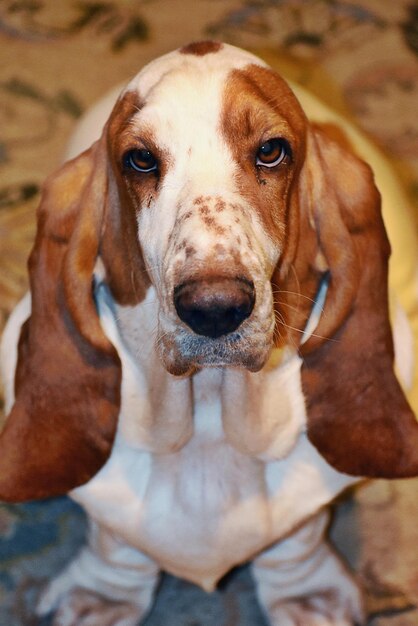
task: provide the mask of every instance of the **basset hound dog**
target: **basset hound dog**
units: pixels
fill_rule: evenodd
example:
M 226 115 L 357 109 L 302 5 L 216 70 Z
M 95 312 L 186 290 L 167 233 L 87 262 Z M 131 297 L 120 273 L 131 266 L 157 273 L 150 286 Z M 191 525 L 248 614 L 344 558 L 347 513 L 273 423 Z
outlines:
M 72 149 L 74 156 L 46 181 L 39 209 L 37 235 L 29 261 L 30 291 L 11 315 L 2 342 L 2 367 L 9 415 L 0 438 L 0 499 L 15 502 L 68 493 L 86 509 L 90 520 L 87 545 L 41 595 L 38 614 L 55 613 L 54 625 L 135 626 L 148 612 L 161 569 L 211 590 L 232 567 L 250 560 L 260 602 L 270 626 L 346 626 L 364 621 L 361 595 L 350 573 L 326 540 L 327 506 L 337 494 L 363 477 L 405 477 L 418 475 L 418 426 L 394 372 L 387 284 L 389 246 L 380 211 L 380 197 L 371 171 L 332 124 L 309 121 L 293 89 L 262 61 L 248 52 L 218 42 L 198 42 L 151 61 L 124 89 L 110 112 L 108 99 L 91 112 L 81 126 Z

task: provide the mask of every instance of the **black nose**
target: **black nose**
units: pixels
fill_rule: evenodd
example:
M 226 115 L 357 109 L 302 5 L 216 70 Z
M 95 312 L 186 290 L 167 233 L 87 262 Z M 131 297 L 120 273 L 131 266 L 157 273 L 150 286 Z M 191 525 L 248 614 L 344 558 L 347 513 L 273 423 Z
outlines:
M 186 282 L 175 288 L 174 295 L 174 304 L 180 319 L 186 324 L 197 334 L 212 338 L 216 338 L 232 332 L 238 328 L 242 322 L 250 316 L 254 306 L 255 300 L 254 286 L 252 282 L 242 278 L 222 278 L 213 280 L 195 280 Z

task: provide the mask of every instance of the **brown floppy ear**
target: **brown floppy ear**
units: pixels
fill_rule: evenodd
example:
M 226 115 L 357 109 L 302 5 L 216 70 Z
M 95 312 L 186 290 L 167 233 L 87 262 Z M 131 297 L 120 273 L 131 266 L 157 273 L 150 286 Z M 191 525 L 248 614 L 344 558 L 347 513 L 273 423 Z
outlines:
M 393 478 L 418 475 L 418 425 L 393 372 L 393 344 L 388 314 L 387 278 L 390 249 L 380 211 L 380 200 L 370 168 L 317 128 L 313 128 L 308 138 L 307 157 L 302 175 L 301 208 L 316 230 L 322 261 L 327 268 L 328 288 L 324 308 L 313 336 L 299 348 L 303 358 L 302 385 L 306 400 L 308 419 L 308 437 L 328 462 L 341 472 L 356 475 Z
M 88 151 L 66 165 L 46 182 L 38 214 L 38 228 L 35 243 L 29 261 L 30 285 L 32 300 L 32 314 L 23 327 L 20 339 L 15 383 L 16 399 L 0 437 L 0 499 L 15 502 L 61 494 L 89 480 L 102 466 L 109 456 L 115 434 L 120 402 L 121 364 L 115 349 L 107 339 L 101 328 L 93 297 L 93 272 L 108 211 L 119 208 L 107 206 L 106 199 L 109 195 L 106 139 L 105 135 Z

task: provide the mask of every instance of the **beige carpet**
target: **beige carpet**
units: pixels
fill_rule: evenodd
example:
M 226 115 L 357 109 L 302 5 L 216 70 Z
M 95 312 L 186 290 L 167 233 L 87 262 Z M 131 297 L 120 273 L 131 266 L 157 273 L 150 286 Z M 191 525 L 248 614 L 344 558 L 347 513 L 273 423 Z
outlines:
M 34 234 L 34 216 L 42 180 L 58 165 L 67 140 L 81 112 L 109 88 L 135 74 L 145 62 L 190 40 L 212 37 L 261 51 L 286 73 L 350 116 L 385 150 L 405 184 L 413 204 L 418 205 L 418 4 L 409 0 L 95 0 L 0 0 L 0 331 L 10 310 L 27 287 L 25 262 Z M 372 626 L 418 626 L 418 481 L 388 482 L 381 481 L 367 486 L 340 507 L 334 536 L 354 566 L 366 590 Z M 220 625 L 218 600 L 171 581 L 168 596 L 161 596 L 161 615 L 153 623 L 187 626 Z M 22 615 L 22 585 L 30 586 L 31 574 L 27 573 L 18 591 L 0 541 L 0 607 L 7 626 L 35 623 L 30 615 L 31 597 L 26 600 L 27 611 Z M 251 617 L 251 592 L 245 571 L 239 574 L 227 606 L 236 606 L 225 625 L 259 624 L 258 617 Z M 21 510 L 0 506 L 0 529 L 12 544 Z M 173 593 L 178 604 L 184 597 L 183 615 L 174 622 L 168 620 L 164 602 L 172 602 Z

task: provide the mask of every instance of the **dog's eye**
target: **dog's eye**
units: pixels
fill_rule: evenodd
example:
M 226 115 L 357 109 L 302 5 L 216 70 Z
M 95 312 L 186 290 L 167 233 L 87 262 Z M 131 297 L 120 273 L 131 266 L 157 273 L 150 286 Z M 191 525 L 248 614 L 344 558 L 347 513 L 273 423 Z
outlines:
M 158 165 L 156 159 L 150 151 L 146 149 L 133 149 L 126 153 L 124 157 L 124 163 L 125 167 L 130 168 L 142 173 L 149 173 L 157 170 Z
M 256 159 L 256 165 L 271 168 L 276 166 L 286 161 L 286 159 L 290 158 L 290 148 L 287 142 L 283 139 L 277 138 L 273 138 L 261 145 L 257 152 Z

